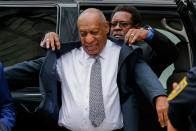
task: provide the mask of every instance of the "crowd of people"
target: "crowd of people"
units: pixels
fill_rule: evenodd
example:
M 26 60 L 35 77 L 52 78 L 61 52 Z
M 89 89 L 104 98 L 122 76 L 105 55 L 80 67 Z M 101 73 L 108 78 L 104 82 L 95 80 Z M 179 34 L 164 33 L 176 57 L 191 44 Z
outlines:
M 37 111 L 46 119 L 59 124 L 56 130 L 110 131 L 166 131 L 168 125 L 168 130 L 172 131 L 179 130 L 195 129 L 195 125 L 191 123 L 187 122 L 186 126 L 182 127 L 183 119 L 175 119 L 182 111 L 176 112 L 176 102 L 178 97 L 171 95 L 168 97 L 158 78 L 164 69 L 175 61 L 178 55 L 177 47 L 165 36 L 148 25 L 141 27 L 141 17 L 138 11 L 135 7 L 128 5 L 119 5 L 114 10 L 111 16 L 110 24 L 106 19 L 103 13 L 99 10 L 94 8 L 90 8 L 83 11 L 78 18 L 77 24 L 80 36 L 80 41 L 69 42 L 65 43 L 60 43 L 58 35 L 54 32 L 47 33 L 41 43 L 42 46 L 48 49 L 47 56 L 31 61 L 24 62 L 5 68 L 6 80 L 2 67 L 0 77 L 1 81 L 0 86 L 2 92 L 0 92 L 1 111 L 0 120 L 0 129 L 8 131 L 13 127 L 15 120 L 15 113 L 12 100 L 9 93 L 7 83 L 11 85 L 12 83 L 23 86 L 32 86 L 39 85 L 42 96 L 43 97 Z M 187 80 L 182 90 L 190 87 L 194 87 L 194 78 L 195 69 L 187 74 Z M 193 110 L 192 117 L 192 121 L 194 124 L 194 103 L 189 110 Z M 61 93 L 57 93 L 58 86 L 61 86 Z M 167 99 L 171 100 L 172 105 L 170 107 Z M 174 84 L 176 91 L 180 85 Z M 190 113 L 185 116 L 188 120 Z M 168 119 L 168 107 L 169 109 L 169 120 Z M 61 99 L 59 103 L 59 94 Z M 60 85 L 56 84 L 60 81 Z

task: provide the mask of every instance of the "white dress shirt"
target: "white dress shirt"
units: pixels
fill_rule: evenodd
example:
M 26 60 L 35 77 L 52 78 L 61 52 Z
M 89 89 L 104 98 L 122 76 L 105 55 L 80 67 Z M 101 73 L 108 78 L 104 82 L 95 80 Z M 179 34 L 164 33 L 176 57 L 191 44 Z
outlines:
M 123 120 L 120 105 L 119 93 L 116 80 L 117 78 L 118 60 L 121 47 L 115 44 L 108 39 L 106 45 L 100 55 L 100 59 L 102 71 L 102 85 L 104 105 L 106 117 L 103 121 L 99 127 L 93 127 L 89 118 L 89 99 L 90 79 L 91 67 L 95 60 L 84 51 L 82 47 L 78 49 L 74 49 L 70 52 L 63 55 L 57 60 L 57 72 L 59 79 L 61 83 L 62 99 L 62 105 L 60 109 L 58 122 L 59 126 L 63 126 L 71 130 L 78 131 L 108 131 L 123 128 Z

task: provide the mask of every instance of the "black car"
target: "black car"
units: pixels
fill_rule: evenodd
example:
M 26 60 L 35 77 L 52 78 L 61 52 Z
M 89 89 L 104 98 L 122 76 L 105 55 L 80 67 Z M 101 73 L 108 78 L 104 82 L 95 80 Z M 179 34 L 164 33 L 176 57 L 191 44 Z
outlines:
M 184 77 L 187 71 L 195 65 L 196 49 L 196 27 L 193 26 L 195 21 L 194 7 L 196 7 L 196 1 L 187 0 L 185 3 L 179 0 L 174 1 L 168 0 L 120 0 L 98 0 L 94 1 L 90 0 L 53 0 L 49 1 L 45 0 L 39 1 L 29 1 L 0 1 L 0 58 L 5 68 L 21 62 L 35 59 L 44 56 L 46 52 L 40 46 L 40 42 L 45 33 L 50 32 L 56 32 L 59 34 L 61 42 L 71 41 L 80 39 L 79 38 L 77 27 L 77 19 L 80 13 L 84 10 L 91 7 L 101 9 L 109 21 L 110 19 L 110 15 L 117 4 L 126 4 L 135 5 L 142 15 L 143 25 L 149 25 L 167 36 L 171 41 L 175 43 L 180 53 L 176 61 L 166 69 L 164 71 L 160 76 L 160 80 L 166 90 L 170 90 L 171 86 L 174 81 L 178 82 L 180 80 Z M 35 110 L 42 98 L 39 89 L 39 85 L 36 87 L 11 85 L 10 89 L 12 92 L 12 96 L 16 102 L 16 105 L 18 113 L 16 124 L 13 130 L 21 131 L 22 130 L 28 131 L 41 130 L 40 125 L 39 116 L 35 116 Z M 192 12 L 187 15 L 182 6 L 184 3 Z

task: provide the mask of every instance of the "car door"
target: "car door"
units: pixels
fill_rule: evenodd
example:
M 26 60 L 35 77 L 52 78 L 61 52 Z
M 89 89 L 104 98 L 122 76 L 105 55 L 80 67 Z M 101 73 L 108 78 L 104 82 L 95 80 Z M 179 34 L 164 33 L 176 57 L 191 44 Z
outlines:
M 195 4 L 193 0 L 188 0 L 185 2 L 184 2 L 181 0 L 176 0 L 177 10 L 180 16 L 185 27 L 185 31 L 186 30 L 189 41 L 192 48 L 193 62 L 193 66 L 196 66 L 196 23 L 195 25 L 196 21 L 196 8 Z

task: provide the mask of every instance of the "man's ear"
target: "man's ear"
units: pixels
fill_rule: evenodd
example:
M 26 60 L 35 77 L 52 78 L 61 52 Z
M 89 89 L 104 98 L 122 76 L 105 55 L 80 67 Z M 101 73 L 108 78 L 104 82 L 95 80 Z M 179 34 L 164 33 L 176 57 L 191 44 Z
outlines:
M 106 25 L 105 31 L 106 29 L 106 34 L 110 33 L 109 32 L 109 21 L 106 21 L 105 27 Z

